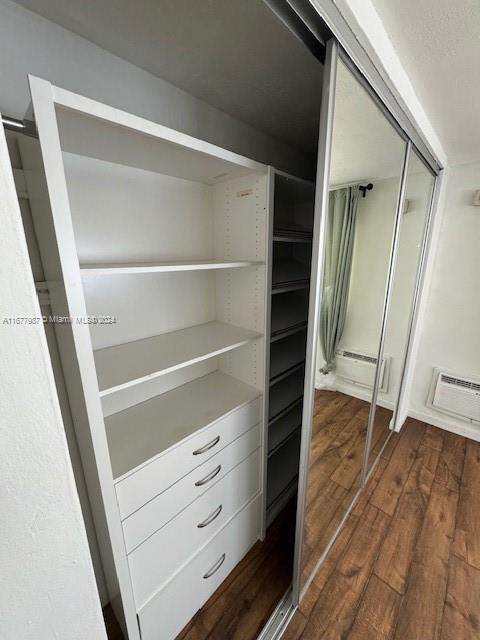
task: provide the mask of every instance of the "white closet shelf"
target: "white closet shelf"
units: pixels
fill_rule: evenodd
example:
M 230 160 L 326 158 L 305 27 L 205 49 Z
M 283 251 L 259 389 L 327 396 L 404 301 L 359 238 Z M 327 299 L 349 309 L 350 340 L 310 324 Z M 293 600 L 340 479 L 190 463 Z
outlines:
M 100 396 L 105 396 L 145 381 L 174 371 L 240 347 L 262 336 L 262 334 L 248 329 L 214 321 L 159 335 L 94 351 Z
M 265 263 L 260 261 L 233 260 L 193 260 L 189 261 L 154 262 L 110 263 L 85 263 L 80 265 L 81 274 L 86 276 L 109 275 L 118 275 L 144 273 L 154 273 L 205 270 L 227 269 L 240 268 L 263 265 Z
M 117 479 L 158 455 L 177 443 L 262 395 L 257 389 L 219 371 L 207 375 L 106 418 L 105 423 L 113 474 Z

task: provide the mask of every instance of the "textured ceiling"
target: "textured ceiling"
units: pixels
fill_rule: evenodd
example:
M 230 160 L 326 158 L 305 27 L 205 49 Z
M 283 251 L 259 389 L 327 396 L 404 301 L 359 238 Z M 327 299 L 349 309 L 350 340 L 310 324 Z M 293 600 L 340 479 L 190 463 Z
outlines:
M 294 36 L 290 33 L 261 0 L 81 0 L 18 0 L 17 3 L 33 11 L 186 91 L 195 96 L 266 133 L 286 142 L 305 153 L 312 154 L 316 149 L 321 90 L 322 66 Z
M 377 12 L 404 67 L 447 154 L 450 163 L 463 163 L 480 160 L 480 0 L 372 0 Z
M 330 174 L 330 184 L 335 185 L 360 181 L 373 181 L 400 176 L 406 144 L 346 66 L 341 61 L 338 65 L 335 97 Z

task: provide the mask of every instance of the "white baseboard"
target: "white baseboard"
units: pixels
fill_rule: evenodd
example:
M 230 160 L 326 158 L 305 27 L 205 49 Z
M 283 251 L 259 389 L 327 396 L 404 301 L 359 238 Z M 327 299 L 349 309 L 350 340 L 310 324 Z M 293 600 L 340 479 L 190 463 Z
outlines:
M 413 410 L 409 410 L 408 415 L 410 417 L 432 425 L 461 436 L 463 436 L 476 441 L 480 441 L 480 426 L 476 427 L 468 424 L 460 425 L 453 421 L 449 420 L 448 416 L 437 416 L 427 412 Z
M 340 392 L 345 394 L 370 403 L 372 394 L 372 390 L 367 389 L 360 386 L 350 385 L 343 385 L 339 380 L 335 389 Z M 385 408 L 393 411 L 394 405 L 391 401 L 382 399 L 381 397 L 377 397 L 377 405 L 381 406 Z

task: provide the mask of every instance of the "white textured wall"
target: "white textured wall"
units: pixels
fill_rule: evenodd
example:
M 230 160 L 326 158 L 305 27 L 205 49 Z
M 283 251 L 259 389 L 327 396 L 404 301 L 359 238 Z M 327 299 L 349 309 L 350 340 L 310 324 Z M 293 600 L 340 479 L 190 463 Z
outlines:
M 12 180 L 9 174 L 9 160 L 4 137 L 0 141 L 0 218 L 2 222 L 0 237 L 0 362 L 0 487 L 1 503 L 0 536 L 0 637 L 4 640 L 94 640 L 106 638 L 84 525 L 68 452 L 43 326 L 39 325 L 7 325 L 2 319 L 13 316 L 38 316 L 40 312 L 36 295 L 17 201 Z
M 480 440 L 480 425 L 473 425 L 467 421 L 455 418 L 426 407 L 427 396 L 434 367 L 441 367 L 458 374 L 480 378 L 480 208 L 471 205 L 474 191 L 480 188 L 480 162 L 472 164 L 461 165 L 450 168 L 445 188 L 444 204 L 440 211 L 440 225 L 429 288 L 425 302 L 424 320 L 421 329 L 410 398 L 410 412 L 422 419 Z
M 36 75 L 62 87 L 200 138 L 260 161 L 294 173 L 310 172 L 310 168 L 300 154 L 288 146 L 262 133 L 149 73 L 131 64 L 57 25 L 7 0 L 0 0 L 0 75 L 1 81 L 0 110 L 7 115 L 22 117 L 30 104 L 27 75 Z

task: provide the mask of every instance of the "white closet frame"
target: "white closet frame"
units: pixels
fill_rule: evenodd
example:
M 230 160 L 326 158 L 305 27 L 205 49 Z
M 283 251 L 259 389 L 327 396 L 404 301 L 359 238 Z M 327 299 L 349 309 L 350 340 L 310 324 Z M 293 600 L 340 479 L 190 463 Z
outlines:
M 77 112 L 189 150 L 217 158 L 237 169 L 240 175 L 254 172 L 271 175 L 271 168 L 209 143 L 59 88 L 44 80 L 29 76 L 30 86 L 49 198 L 49 203 L 36 203 L 39 209 L 43 208 L 42 224 L 35 226 L 50 293 L 53 314 L 74 318 L 87 316 L 81 269 L 77 254 L 62 156 L 60 137 L 55 108 L 59 107 Z M 59 343 L 72 412 L 75 417 L 77 437 L 79 444 L 110 595 L 118 593 L 121 601 L 111 601 L 116 614 L 125 625 L 130 640 L 140 640 L 136 611 L 109 454 L 91 339 L 88 325 L 73 323 L 56 331 Z M 190 261 L 173 264 L 146 263 L 123 265 L 84 265 L 85 276 L 93 277 L 100 272 L 128 273 L 176 270 L 238 268 L 259 263 L 244 261 L 212 260 L 205 263 Z M 268 327 L 265 312 L 263 331 L 263 363 L 266 359 Z M 270 261 L 270 244 L 267 240 L 265 251 L 265 284 Z M 264 310 L 269 303 L 269 286 L 264 286 Z M 267 226 L 273 198 L 267 196 Z M 263 404 L 268 394 L 263 393 Z

